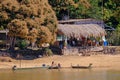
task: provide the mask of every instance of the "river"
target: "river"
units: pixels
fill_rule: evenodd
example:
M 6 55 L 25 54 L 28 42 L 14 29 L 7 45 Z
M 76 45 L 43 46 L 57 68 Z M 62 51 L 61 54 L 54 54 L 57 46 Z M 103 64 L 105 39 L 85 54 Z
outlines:
M 120 80 L 120 72 L 119 70 L 115 70 L 99 69 L 63 69 L 57 70 L 41 69 L 36 69 L 22 70 L 18 70 L 14 71 L 5 69 L 1 69 L 3 70 L 0 70 L 0 80 Z

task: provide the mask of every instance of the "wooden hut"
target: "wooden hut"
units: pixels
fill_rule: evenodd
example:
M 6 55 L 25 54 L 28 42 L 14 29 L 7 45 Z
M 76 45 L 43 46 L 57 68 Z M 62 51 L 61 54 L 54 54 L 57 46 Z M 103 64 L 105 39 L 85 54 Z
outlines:
M 77 38 L 86 37 L 84 38 L 95 37 L 101 37 L 106 35 L 106 33 L 104 29 L 98 25 L 96 24 L 82 24 L 78 25 L 74 24 L 59 24 L 58 27 L 58 34 L 61 33 L 59 34 L 64 35 L 68 37 L 68 38 L 72 37 Z
M 57 33 L 58 35 L 57 40 L 59 43 L 60 45 L 62 41 L 63 47 L 65 42 L 65 44 L 70 43 L 71 42 L 68 42 L 68 40 L 70 41 L 73 40 L 71 41 L 76 41 L 78 45 L 78 41 L 82 41 L 81 43 L 83 44 L 83 42 L 85 47 L 87 44 L 86 44 L 88 40 L 88 39 L 93 38 L 101 38 L 106 35 L 106 31 L 105 31 L 103 22 L 102 21 L 98 21 L 93 19 L 75 19 L 75 20 L 59 21 L 58 27 L 58 31 Z M 80 46 L 84 46 L 82 45 L 80 45 Z

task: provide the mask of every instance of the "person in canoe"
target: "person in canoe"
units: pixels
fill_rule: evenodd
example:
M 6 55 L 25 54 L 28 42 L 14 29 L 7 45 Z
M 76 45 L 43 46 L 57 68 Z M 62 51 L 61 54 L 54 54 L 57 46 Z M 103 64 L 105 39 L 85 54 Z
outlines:
M 59 62 L 57 66 L 56 64 L 53 60 L 51 64 L 51 66 L 47 69 L 59 69 L 61 66 Z

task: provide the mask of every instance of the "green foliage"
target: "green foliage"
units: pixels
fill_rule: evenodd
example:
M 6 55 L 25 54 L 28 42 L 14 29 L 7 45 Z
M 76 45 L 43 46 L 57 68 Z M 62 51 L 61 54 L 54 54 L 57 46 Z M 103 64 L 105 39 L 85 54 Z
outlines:
M 103 17 L 102 12 L 102 4 L 100 4 L 101 2 L 101 0 L 89 0 L 89 2 L 91 5 L 91 7 L 90 8 L 86 10 L 86 18 L 100 19 L 104 18 Z
M 56 11 L 56 16 L 57 14 L 58 19 L 62 19 L 62 16 L 66 15 L 73 19 L 80 18 L 92 18 L 101 19 L 102 18 L 102 14 L 101 5 L 99 5 L 99 2 L 101 1 L 97 0 L 93 1 L 95 0 L 59 0 L 53 1 L 55 0 L 50 0 L 49 2 L 52 6 L 55 11 Z M 54 4 L 55 2 L 56 4 L 57 5 Z M 63 5 L 60 5 L 61 4 Z
M 26 40 L 20 40 L 18 43 L 18 47 L 21 49 L 25 49 L 26 48 L 28 44 L 27 44 Z
M 115 10 L 113 15 L 118 22 L 120 23 L 120 6 L 115 9 L 117 10 Z
M 120 9 L 119 10 L 120 4 L 119 2 L 118 4 L 119 0 L 118 1 L 112 0 L 104 0 L 106 1 L 102 1 L 104 2 L 103 5 L 103 19 L 108 25 L 113 27 L 116 28 L 118 27 L 116 26 L 120 23 L 120 19 L 119 15 Z
M 58 19 L 61 19 L 59 20 L 63 19 L 64 16 L 68 16 L 73 19 L 78 18 L 83 18 L 84 16 L 85 14 L 86 16 L 85 11 L 87 11 L 90 6 L 89 2 L 87 1 L 89 0 L 49 0 L 50 5 L 52 6 L 56 13 Z
M 5 28 L 2 26 L 1 25 L 0 30 L 3 30 Z
M 47 48 L 45 48 L 45 55 L 49 56 L 53 55 L 53 53 L 51 49 Z
M 117 29 L 111 33 L 112 32 L 108 32 L 108 36 L 107 34 L 108 38 L 107 38 L 109 43 L 117 46 L 120 45 L 120 23 L 117 27 Z M 110 37 L 109 38 L 109 36 L 110 36 Z

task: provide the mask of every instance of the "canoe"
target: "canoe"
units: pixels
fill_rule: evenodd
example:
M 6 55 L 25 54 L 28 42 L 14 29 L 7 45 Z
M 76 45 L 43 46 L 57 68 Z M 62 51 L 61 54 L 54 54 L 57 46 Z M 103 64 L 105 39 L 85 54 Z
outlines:
M 90 69 L 92 65 L 91 63 L 87 66 L 78 66 L 80 65 L 75 66 L 71 66 L 72 68 L 77 69 Z
M 49 66 L 51 67 L 48 67 L 48 69 L 59 69 L 61 68 L 57 66 L 53 67 Z
M 19 68 L 15 66 L 14 67 L 13 65 L 12 70 L 23 70 L 34 69 L 45 68 L 49 68 L 47 67 L 32 67 L 20 68 L 19 66 Z

